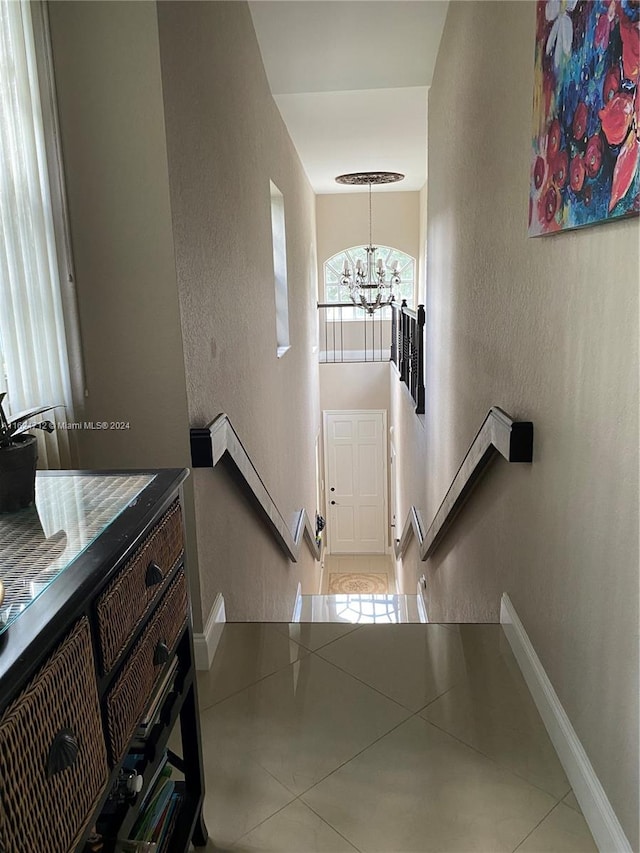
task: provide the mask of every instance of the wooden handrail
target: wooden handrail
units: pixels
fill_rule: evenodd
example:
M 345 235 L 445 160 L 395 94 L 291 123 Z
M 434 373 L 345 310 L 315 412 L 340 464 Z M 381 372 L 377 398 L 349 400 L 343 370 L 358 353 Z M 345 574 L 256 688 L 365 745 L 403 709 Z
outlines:
M 192 468 L 208 467 L 213 468 L 224 458 L 229 459 L 241 477 L 243 483 L 284 553 L 294 562 L 298 560 L 303 537 L 316 561 L 320 559 L 320 547 L 317 542 L 314 529 L 305 508 L 295 514 L 291 527 L 286 522 L 266 487 L 226 414 L 222 413 L 216 417 L 210 425 L 204 428 L 190 428 Z
M 533 450 L 533 423 L 523 421 L 515 421 L 498 407 L 492 407 L 486 417 L 464 458 L 426 534 L 420 511 L 414 506 L 410 507 L 400 539 L 394 541 L 394 551 L 397 558 L 402 557 L 414 535 L 419 545 L 421 561 L 425 561 L 437 548 L 455 517 L 496 451 L 509 462 L 531 462 Z

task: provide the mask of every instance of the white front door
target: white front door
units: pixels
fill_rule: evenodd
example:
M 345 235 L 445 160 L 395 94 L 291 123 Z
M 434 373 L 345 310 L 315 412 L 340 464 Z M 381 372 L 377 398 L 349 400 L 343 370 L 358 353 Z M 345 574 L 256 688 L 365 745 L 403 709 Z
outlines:
M 337 412 L 325 412 L 326 495 L 328 515 L 328 540 L 329 552 L 334 554 L 357 553 L 385 553 L 387 527 L 386 508 L 386 413 L 382 411 L 341 411 Z

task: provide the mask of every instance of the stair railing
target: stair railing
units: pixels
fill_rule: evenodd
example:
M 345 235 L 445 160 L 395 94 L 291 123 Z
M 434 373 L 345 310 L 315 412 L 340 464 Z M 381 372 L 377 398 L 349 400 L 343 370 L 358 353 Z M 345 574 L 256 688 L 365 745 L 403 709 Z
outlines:
M 400 380 L 406 384 L 416 405 L 415 414 L 425 414 L 424 355 L 424 332 L 426 315 L 424 305 L 419 305 L 415 311 L 407 307 L 406 300 L 402 300 L 401 306 L 391 302 L 392 318 L 390 359 L 398 369 Z
M 409 510 L 400 539 L 394 541 L 394 551 L 397 559 L 403 556 L 414 535 L 418 543 L 421 561 L 427 560 L 439 545 L 457 514 L 491 460 L 497 452 L 509 462 L 531 462 L 533 451 L 533 423 L 514 420 L 498 407 L 492 407 L 467 452 L 430 526 L 426 531 L 420 511 L 414 505 Z
M 294 562 L 298 561 L 303 537 L 316 561 L 320 558 L 320 546 L 306 510 L 302 509 L 296 513 L 291 528 L 286 522 L 266 487 L 226 414 L 221 413 L 206 428 L 190 428 L 191 455 L 193 468 L 207 467 L 212 468 L 224 459 L 230 461 L 239 475 L 246 492 L 259 511 L 283 552 Z
M 389 311 L 383 308 L 371 314 L 366 313 L 361 307 L 349 303 L 317 303 L 319 327 L 319 360 L 320 364 L 329 363 L 381 362 L 389 360 L 391 321 Z

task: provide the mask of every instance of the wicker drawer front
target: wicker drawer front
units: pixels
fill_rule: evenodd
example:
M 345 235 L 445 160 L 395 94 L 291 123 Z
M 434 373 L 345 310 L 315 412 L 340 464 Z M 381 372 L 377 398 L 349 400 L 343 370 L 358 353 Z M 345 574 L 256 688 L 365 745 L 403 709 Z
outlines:
M 180 633 L 187 620 L 188 609 L 186 579 L 182 568 L 172 583 L 149 624 L 124 665 L 123 669 L 107 698 L 107 723 L 112 763 L 116 764 L 124 753 L 149 703 L 154 687 L 163 671 Z
M 183 552 L 183 530 L 180 506 L 177 501 L 170 508 L 147 539 L 98 600 L 97 612 L 103 670 L 105 674 L 111 671 L 143 617 L 152 608 L 166 586 L 166 578 Z
M 83 617 L 27 687 L 6 710 L 0 722 L 0 849 L 9 853 L 32 853 L 36 851 L 63 853 L 74 849 L 90 819 L 108 778 L 106 753 L 96 686 L 94 664 L 88 621 Z

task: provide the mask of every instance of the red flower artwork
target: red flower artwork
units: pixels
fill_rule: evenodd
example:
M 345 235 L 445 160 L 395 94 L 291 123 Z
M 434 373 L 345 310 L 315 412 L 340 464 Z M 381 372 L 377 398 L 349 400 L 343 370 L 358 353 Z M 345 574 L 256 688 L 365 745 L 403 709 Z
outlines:
M 547 151 L 547 156 L 551 159 L 558 153 L 561 135 L 561 130 L 559 121 L 556 119 L 551 123 L 548 134 Z
M 556 185 L 561 189 L 566 184 L 568 168 L 568 156 L 566 151 L 559 151 L 553 162 L 553 178 Z
M 576 193 L 580 191 L 583 185 L 586 171 L 583 159 L 579 154 L 576 154 L 571 162 L 570 171 L 570 182 L 571 188 Z
M 602 164 L 603 146 L 601 136 L 595 135 L 588 140 L 584 161 L 587 174 L 591 178 L 595 177 L 598 173 Z
M 640 37 L 640 21 L 632 22 L 621 10 L 620 21 L 620 34 L 622 42 L 622 58 L 623 70 L 625 78 L 629 80 L 634 81 L 637 86 L 639 71 Z
M 629 189 L 637 171 L 640 148 L 640 144 L 636 133 L 629 133 L 625 142 L 621 149 L 615 165 L 609 210 L 611 211 L 619 201 L 625 196 Z
M 605 77 L 603 89 L 603 99 L 605 104 L 608 103 L 619 90 L 621 81 L 620 68 L 618 64 L 608 71 Z
M 640 97 L 638 93 L 640 72 L 640 0 L 537 0 L 534 117 L 529 215 L 529 235 L 536 236 L 640 213 Z
M 627 93 L 623 92 L 616 94 L 609 100 L 607 104 L 599 113 L 603 130 L 608 142 L 612 145 L 618 145 L 623 142 L 627 135 L 633 116 L 633 98 Z
M 575 139 L 579 141 L 582 140 L 586 132 L 588 116 L 588 112 L 586 104 L 581 102 L 578 105 L 575 112 L 573 122 L 573 135 Z

